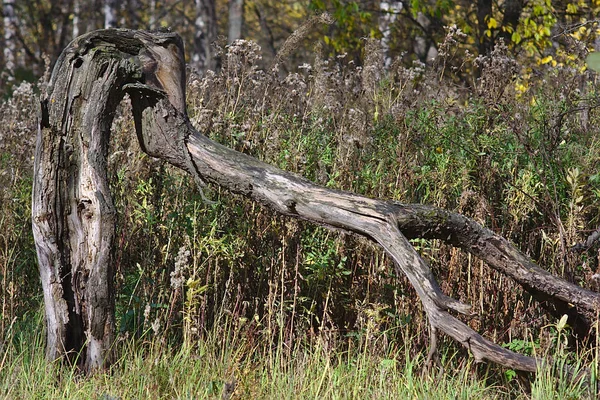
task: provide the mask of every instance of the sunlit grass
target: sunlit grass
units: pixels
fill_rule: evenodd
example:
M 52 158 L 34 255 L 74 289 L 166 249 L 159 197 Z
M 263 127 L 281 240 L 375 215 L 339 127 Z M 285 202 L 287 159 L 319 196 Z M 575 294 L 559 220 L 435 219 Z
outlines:
M 163 337 L 143 339 L 121 339 L 117 345 L 119 358 L 109 370 L 86 376 L 75 368 L 48 363 L 44 359 L 44 348 L 41 331 L 18 332 L 8 343 L 0 369 L 0 397 L 14 399 L 213 399 L 222 398 L 253 399 L 503 399 L 523 398 L 547 399 L 586 398 L 589 392 L 585 384 L 565 384 L 565 377 L 551 369 L 541 371 L 531 383 L 531 391 L 523 385 L 494 381 L 483 368 L 477 367 L 465 356 L 447 352 L 442 355 L 440 365 L 427 370 L 424 365 L 424 355 L 419 352 L 413 353 L 410 340 L 405 343 L 390 343 L 382 349 L 331 350 L 323 340 L 317 339 L 312 344 L 298 343 L 292 348 L 272 343 L 260 346 L 252 345 L 238 332 L 224 332 L 209 334 L 202 340 L 189 346 L 175 348 L 166 345 Z

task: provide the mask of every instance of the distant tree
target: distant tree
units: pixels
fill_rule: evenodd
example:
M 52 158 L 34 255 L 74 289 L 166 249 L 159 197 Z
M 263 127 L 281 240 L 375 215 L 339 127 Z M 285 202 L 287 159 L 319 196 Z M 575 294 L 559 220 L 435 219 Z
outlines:
M 156 0 L 150 0 L 149 3 L 149 28 L 151 29 L 155 29 L 156 27 Z
M 80 35 L 80 31 L 79 27 L 80 23 L 81 5 L 81 0 L 73 0 L 73 16 L 72 23 L 73 21 L 72 37 L 77 37 Z
M 244 9 L 244 0 L 230 0 L 229 5 L 228 33 L 228 43 L 232 43 L 234 41 L 242 38 L 243 13 Z
M 140 0 L 127 0 L 127 19 L 125 19 L 125 23 L 120 24 L 126 26 L 137 29 L 140 27 L 140 10 L 142 6 Z
M 113 28 L 117 26 L 117 0 L 104 0 L 103 10 L 105 19 L 104 20 L 104 28 Z
M 488 28 L 487 24 L 492 15 L 492 0 L 477 0 L 477 17 L 478 39 L 478 50 L 479 54 L 487 54 L 493 47 L 493 40 L 491 36 L 485 35 Z
M 194 38 L 192 60 L 192 66 L 202 73 L 209 69 L 214 69 L 216 65 L 213 55 L 212 46 L 217 37 L 217 28 L 216 7 L 215 0 L 195 0 Z
M 4 0 L 3 11 L 4 17 L 3 21 L 4 27 L 4 49 L 3 53 L 5 66 L 9 79 L 14 78 L 15 66 L 17 49 L 16 36 L 16 28 L 17 18 L 15 12 L 15 0 Z
M 392 64 L 392 58 L 390 55 L 390 43 L 392 40 L 392 26 L 397 19 L 399 12 L 403 9 L 403 5 L 402 1 L 395 0 L 391 1 L 381 1 L 380 6 L 381 14 L 379 18 L 379 30 L 381 31 L 382 35 L 381 43 L 384 54 L 384 63 L 387 68 Z

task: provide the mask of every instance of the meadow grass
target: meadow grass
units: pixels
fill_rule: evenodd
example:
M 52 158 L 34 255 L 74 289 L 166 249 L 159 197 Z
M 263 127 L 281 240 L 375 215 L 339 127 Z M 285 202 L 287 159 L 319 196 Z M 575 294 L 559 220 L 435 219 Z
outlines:
M 198 343 L 193 351 L 188 346 L 175 350 L 153 341 L 148 342 L 126 341 L 118 361 L 108 372 L 96 373 L 88 377 L 83 376 L 75 369 L 46 363 L 43 357 L 43 340 L 39 334 L 32 333 L 16 338 L 4 357 L 1 370 L 0 395 L 5 398 L 24 399 L 42 398 L 119 399 L 162 399 L 219 398 L 228 394 L 235 398 L 295 399 L 426 398 L 437 399 L 460 398 L 466 399 L 501 398 L 502 392 L 496 387 L 487 387 L 469 371 L 469 366 L 435 378 L 421 375 L 422 357 L 412 359 L 399 349 L 385 358 L 376 357 L 366 353 L 330 353 L 321 346 L 300 346 L 290 351 L 281 348 L 269 349 L 245 348 L 243 343 L 228 343 L 219 345 L 209 338 L 206 342 Z
M 209 333 L 201 340 L 181 346 L 167 344 L 166 337 L 154 336 L 150 330 L 140 338 L 121 337 L 115 345 L 119 359 L 107 370 L 85 375 L 75 368 L 44 360 L 44 341 L 41 330 L 35 329 L 38 325 L 30 324 L 29 328 L 14 334 L 6 343 L 0 366 L 0 398 L 13 399 L 300 399 L 574 399 L 593 398 L 594 391 L 586 383 L 569 381 L 555 368 L 548 367 L 534 375 L 521 375 L 521 379 L 497 378 L 504 375 L 493 367 L 473 364 L 467 355 L 447 345 L 438 363 L 426 369 L 424 353 L 415 349 L 412 340 L 382 344 L 375 340 L 373 344 L 341 350 L 318 338 L 309 343 L 305 340 L 290 347 L 284 344 L 249 343 L 243 329 Z

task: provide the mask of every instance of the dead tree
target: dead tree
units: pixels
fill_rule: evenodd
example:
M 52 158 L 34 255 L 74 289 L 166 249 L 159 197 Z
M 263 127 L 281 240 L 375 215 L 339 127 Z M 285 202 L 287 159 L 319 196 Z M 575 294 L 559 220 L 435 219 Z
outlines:
M 470 350 L 476 361 L 491 361 L 513 369 L 534 372 L 542 360 L 517 354 L 488 341 L 452 314 L 471 315 L 470 306 L 444 295 L 429 267 L 410 244 L 407 237 L 437 238 L 473 254 L 498 271 L 511 277 L 554 315 L 568 314 L 570 324 L 583 334 L 588 332 L 593 319 L 600 308 L 600 295 L 558 278 L 541 269 L 506 240 L 464 216 L 429 206 L 395 203 L 321 187 L 298 175 L 289 173 L 211 141 L 192 127 L 185 111 L 185 75 L 182 40 L 174 33 L 112 29 L 93 32 L 77 38 L 63 52 L 56 64 L 46 95 L 42 100 L 35 163 L 32 212 L 33 228 L 44 295 L 47 330 L 47 359 L 52 360 L 67 357 L 87 370 L 103 367 L 112 361 L 111 346 L 114 340 L 114 296 L 111 252 L 115 235 L 115 213 L 107 178 L 107 161 L 110 127 L 115 109 L 126 92 L 131 96 L 136 130 L 142 149 L 151 156 L 161 158 L 193 175 L 198 183 L 209 182 L 248 197 L 284 215 L 360 234 L 378 243 L 394 260 L 398 274 L 405 274 L 416 290 L 430 323 L 432 341 L 430 354 L 435 353 L 438 332 L 443 332 Z

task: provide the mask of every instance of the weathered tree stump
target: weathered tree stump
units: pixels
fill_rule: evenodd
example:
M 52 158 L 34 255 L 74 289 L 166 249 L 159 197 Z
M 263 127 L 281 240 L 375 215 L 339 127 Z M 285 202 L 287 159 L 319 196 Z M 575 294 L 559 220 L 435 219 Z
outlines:
M 115 108 L 127 91 L 131 96 L 137 134 L 143 150 L 152 156 L 161 158 L 193 175 L 198 183 L 209 182 L 246 196 L 282 214 L 362 235 L 379 243 L 394 260 L 398 272 L 406 275 L 418 294 L 431 325 L 433 355 L 438 331 L 444 332 L 470 350 L 476 361 L 491 361 L 513 369 L 534 372 L 543 360 L 514 353 L 486 340 L 449 312 L 470 315 L 470 306 L 444 295 L 431 270 L 408 241 L 407 237 L 437 238 L 470 252 L 498 271 L 513 278 L 556 317 L 568 313 L 570 324 L 581 334 L 587 334 L 600 305 L 600 295 L 553 276 L 536 265 L 506 240 L 463 216 L 425 205 L 410 205 L 375 199 L 321 187 L 300 176 L 287 172 L 211 141 L 192 127 L 185 111 L 185 71 L 182 42 L 176 34 L 165 32 L 144 32 L 118 29 L 96 31 L 77 38 L 63 52 L 55 67 L 46 95 L 42 100 L 35 164 L 32 215 L 34 233 L 44 294 L 47 331 L 47 358 L 51 360 L 66 357 L 89 371 L 108 365 L 113 359 L 111 349 L 114 339 L 114 301 L 112 252 L 115 232 L 115 212 L 107 180 L 107 160 L 110 128 Z

